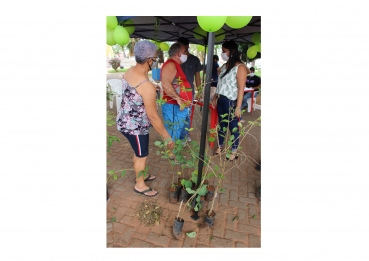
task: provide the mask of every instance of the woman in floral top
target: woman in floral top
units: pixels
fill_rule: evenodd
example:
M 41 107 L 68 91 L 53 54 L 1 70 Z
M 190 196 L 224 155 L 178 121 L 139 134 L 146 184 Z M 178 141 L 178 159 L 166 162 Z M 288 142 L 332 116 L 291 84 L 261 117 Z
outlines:
M 222 131 L 224 127 L 229 129 L 234 136 L 232 147 L 232 153 L 227 160 L 232 161 L 239 156 L 236 153 L 239 143 L 239 138 L 238 121 L 241 116 L 241 109 L 247 73 L 246 67 L 240 59 L 240 55 L 238 51 L 238 45 L 233 41 L 228 41 L 222 44 L 222 49 L 223 53 L 221 55 L 223 60 L 227 61 L 220 69 L 216 93 L 212 101 L 212 105 L 217 108 L 219 124 L 220 126 L 218 133 L 219 146 L 215 152 L 217 156 L 222 150 L 226 132 Z M 221 115 L 223 115 L 228 113 L 228 117 L 222 118 Z M 229 123 L 222 121 L 228 119 Z
M 137 64 L 126 71 L 123 78 L 122 91 L 122 102 L 116 120 L 117 128 L 129 141 L 134 151 L 133 160 L 136 177 L 136 183 L 134 187 L 135 192 L 149 197 L 156 196 L 158 192 L 148 187 L 144 181 L 151 181 L 157 177 L 149 175 L 145 180 L 143 176 L 138 177 L 138 174 L 146 168 L 146 160 L 148 155 L 149 137 L 149 129 L 152 127 L 161 135 L 164 140 L 170 140 L 167 148 L 173 149 L 174 144 L 169 134 L 165 128 L 163 123 L 159 117 L 156 104 L 156 88 L 148 79 L 148 71 L 155 67 L 158 60 L 156 53 L 156 45 L 148 41 L 141 41 L 136 43 L 134 49 L 135 59 Z

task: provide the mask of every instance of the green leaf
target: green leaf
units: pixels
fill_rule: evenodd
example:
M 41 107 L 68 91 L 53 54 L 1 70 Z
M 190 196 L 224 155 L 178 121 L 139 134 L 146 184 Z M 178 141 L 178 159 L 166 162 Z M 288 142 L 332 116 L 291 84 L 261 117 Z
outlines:
M 235 137 L 233 134 L 230 136 L 230 140 L 233 141 Z
M 192 186 L 192 182 L 188 180 L 186 180 L 185 183 L 185 187 L 187 188 L 191 188 Z
M 121 177 L 124 177 L 126 174 L 126 170 L 123 170 L 121 174 Z
M 209 137 L 208 140 L 210 142 L 214 142 L 215 140 L 215 138 L 213 137 Z
M 197 191 L 195 191 L 190 188 L 186 188 L 186 190 L 189 194 L 193 194 Z
M 115 172 L 115 170 L 111 170 L 107 173 L 110 174 L 114 174 Z
M 156 141 L 153 143 L 157 146 L 161 145 L 163 143 L 160 141 Z
M 196 236 L 196 232 L 189 232 L 185 234 L 190 238 L 195 238 Z
M 231 154 L 229 153 L 227 153 L 226 156 L 228 158 L 230 158 Z
M 242 127 L 242 124 L 243 123 L 239 122 L 236 124 L 240 127 Z
M 235 127 L 232 129 L 232 133 L 238 131 L 238 129 L 239 128 Z
M 190 128 L 189 131 L 193 131 L 194 129 L 195 128 Z
M 195 211 L 198 211 L 199 209 L 198 204 L 196 204 L 196 206 L 194 208 Z
M 198 192 L 199 195 L 204 196 L 207 192 L 207 185 L 202 185 L 202 186 Z
M 228 143 L 228 146 L 232 146 L 233 142 L 232 141 L 228 141 L 227 145 Z
M 117 175 L 115 174 L 114 173 L 113 178 L 116 180 L 117 179 Z

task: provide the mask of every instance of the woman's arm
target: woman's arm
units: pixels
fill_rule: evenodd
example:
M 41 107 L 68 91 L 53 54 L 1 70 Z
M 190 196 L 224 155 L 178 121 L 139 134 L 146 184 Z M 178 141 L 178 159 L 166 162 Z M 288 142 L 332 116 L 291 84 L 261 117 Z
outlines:
M 158 114 L 158 113 L 156 105 L 156 89 L 154 85 L 150 82 L 146 82 L 144 83 L 137 88 L 140 90 L 137 90 L 142 97 L 147 115 L 152 125 L 157 132 L 161 135 L 165 142 L 168 138 L 172 138 L 171 137 L 165 128 L 163 123 Z
M 236 116 L 239 117 L 241 116 L 241 109 L 244 93 L 244 89 L 247 75 L 246 66 L 242 64 L 238 66 L 237 75 L 236 75 L 238 90 L 237 99 L 236 112 Z

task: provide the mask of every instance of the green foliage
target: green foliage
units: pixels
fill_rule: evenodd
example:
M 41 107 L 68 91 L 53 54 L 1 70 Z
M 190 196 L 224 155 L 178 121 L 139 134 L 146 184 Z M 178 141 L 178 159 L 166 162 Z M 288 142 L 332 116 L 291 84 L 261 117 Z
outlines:
M 189 232 L 185 234 L 190 238 L 195 238 L 196 236 L 196 232 Z

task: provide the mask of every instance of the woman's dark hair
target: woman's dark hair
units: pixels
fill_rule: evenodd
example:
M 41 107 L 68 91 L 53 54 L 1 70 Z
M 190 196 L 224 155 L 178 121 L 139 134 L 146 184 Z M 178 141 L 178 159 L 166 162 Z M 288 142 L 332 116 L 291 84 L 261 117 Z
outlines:
M 238 46 L 235 42 L 231 40 L 232 41 L 227 41 L 222 44 L 222 48 L 223 47 L 229 50 L 230 57 L 229 58 L 226 64 L 228 65 L 228 67 L 226 71 L 219 77 L 223 78 L 236 64 L 236 62 L 238 62 L 242 63 L 241 59 L 240 58 L 240 54 L 238 50 Z

